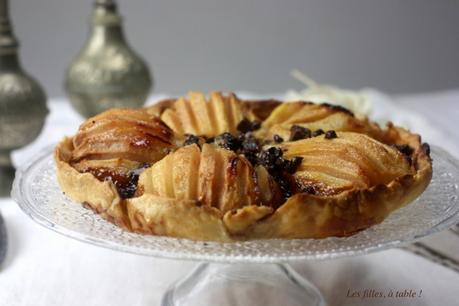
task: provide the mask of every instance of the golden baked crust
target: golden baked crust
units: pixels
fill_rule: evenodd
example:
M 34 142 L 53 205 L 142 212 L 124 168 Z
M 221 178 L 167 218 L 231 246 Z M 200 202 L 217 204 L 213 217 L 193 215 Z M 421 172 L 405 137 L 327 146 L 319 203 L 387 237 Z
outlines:
M 117 109 L 103 113 L 85 122 L 74 137 L 63 139 L 55 149 L 58 181 L 62 189 L 70 198 L 86 205 L 110 221 L 129 230 L 141 233 L 202 240 L 226 241 L 273 238 L 318 238 L 349 235 L 383 221 L 390 213 L 415 199 L 429 184 L 432 173 L 432 165 L 427 144 L 422 144 L 420 136 L 390 124 L 383 129 L 364 118 L 358 118 L 343 108 L 306 102 L 284 103 L 273 100 L 265 102 L 241 101 L 234 95 L 225 96 L 213 92 L 208 100 L 202 93 L 191 93 L 188 98 L 166 100 L 147 108 L 137 110 Z M 239 138 L 220 134 L 228 132 L 234 135 L 244 128 L 240 123 L 245 120 L 245 125 L 259 121 L 251 132 L 241 133 Z M 283 162 L 284 170 L 268 164 L 272 156 L 267 153 L 280 154 L 273 163 Z M 260 150 L 254 153 L 244 146 L 252 145 L 255 138 L 262 144 Z M 297 140 L 293 134 L 295 129 L 308 133 Z M 231 147 L 231 141 L 242 138 L 250 140 L 241 140 L 238 149 Z M 191 142 L 188 134 L 196 135 Z M 227 143 L 221 143 L 226 137 L 230 137 Z

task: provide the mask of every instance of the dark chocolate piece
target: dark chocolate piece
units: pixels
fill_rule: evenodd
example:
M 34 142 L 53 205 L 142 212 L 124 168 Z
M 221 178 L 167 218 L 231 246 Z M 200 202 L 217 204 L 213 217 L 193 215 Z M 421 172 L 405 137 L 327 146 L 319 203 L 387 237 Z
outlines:
M 289 140 L 292 141 L 294 141 L 311 137 L 311 133 L 310 129 L 297 125 L 292 125 L 291 129 L 290 130 L 290 136 Z
M 219 146 L 228 150 L 236 151 L 241 148 L 241 144 L 240 140 L 228 132 L 218 135 L 215 139 L 215 143 Z
M 422 148 L 425 154 L 429 157 L 430 157 L 431 149 L 430 150 L 430 145 L 427 143 L 423 143 L 422 146 Z
M 190 134 L 185 134 L 185 137 L 184 146 L 194 144 L 198 144 L 199 146 L 199 142 L 200 138 L 197 136 Z
M 255 121 L 251 121 L 245 118 L 241 120 L 237 126 L 237 130 L 242 133 L 245 133 L 253 131 L 259 129 L 261 126 L 261 122 L 256 120 Z
M 314 130 L 316 131 L 312 132 L 312 137 L 316 137 L 321 135 L 325 133 L 322 129 L 317 129 L 319 130 Z
M 276 134 L 273 136 L 273 138 L 274 142 L 279 143 L 283 142 L 284 140 L 282 137 Z
M 269 171 L 271 171 L 278 170 L 279 166 L 281 166 L 277 160 L 282 157 L 283 153 L 281 149 L 277 147 L 272 147 L 267 150 L 265 150 L 261 151 L 258 155 L 258 163 L 262 165 Z
M 402 145 L 393 144 L 395 145 L 391 145 L 395 148 L 400 152 L 406 156 L 410 157 L 414 151 L 414 149 L 410 146 L 406 144 L 400 144 Z
M 284 166 L 284 170 L 289 173 L 291 174 L 295 173 L 297 169 L 300 165 L 303 159 L 303 157 L 294 157 L 290 160 L 286 160 Z
M 337 138 L 337 135 L 335 131 L 334 130 L 330 130 L 326 132 L 324 137 L 326 138 L 324 139 L 332 139 Z

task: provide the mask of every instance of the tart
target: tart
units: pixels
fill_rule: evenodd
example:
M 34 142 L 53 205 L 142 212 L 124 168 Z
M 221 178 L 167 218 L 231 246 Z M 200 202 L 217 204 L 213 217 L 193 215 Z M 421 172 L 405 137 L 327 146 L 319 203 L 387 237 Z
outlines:
M 221 242 L 274 238 L 323 238 L 331 236 L 348 236 L 381 222 L 392 212 L 412 201 L 422 193 L 429 184 L 432 174 L 432 164 L 428 145 L 421 142 L 421 137 L 391 123 L 383 128 L 363 117 L 357 116 L 343 107 L 299 101 L 286 104 L 275 100 L 257 101 L 241 100 L 235 94 L 224 95 L 215 91 L 208 97 L 201 93 L 192 92 L 186 97 L 165 100 L 149 107 L 138 109 L 113 109 L 86 120 L 73 137 L 66 137 L 55 148 L 58 183 L 67 196 L 93 210 L 106 219 L 130 231 L 148 234 Z

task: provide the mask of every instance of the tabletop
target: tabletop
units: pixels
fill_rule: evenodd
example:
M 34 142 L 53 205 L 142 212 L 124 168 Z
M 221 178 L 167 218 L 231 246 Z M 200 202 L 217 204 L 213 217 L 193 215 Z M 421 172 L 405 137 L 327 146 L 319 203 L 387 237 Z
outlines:
M 20 306 L 25 305 L 86 305 L 158 305 L 163 294 L 172 282 L 185 276 L 197 263 L 190 261 L 181 261 L 153 258 L 118 252 L 90 245 L 61 236 L 38 225 L 25 215 L 11 199 L 4 198 L 0 200 L 0 209 L 8 229 L 9 247 L 6 260 L 0 270 L 0 305 Z M 393 249 L 368 255 L 324 261 L 296 262 L 291 265 L 300 273 L 314 283 L 323 294 L 329 305 L 457 305 L 456 293 L 459 282 L 459 273 L 400 249 Z M 426 141 L 442 146 L 459 159 L 459 129 L 454 128 L 459 116 L 459 109 L 456 105 L 459 98 L 459 89 L 445 92 L 421 94 L 392 97 L 394 110 L 403 109 L 405 114 L 416 114 L 414 118 L 393 116 L 396 124 L 400 120 L 415 121 Z M 13 158 L 16 165 L 20 165 L 32 157 L 39 149 L 56 142 L 63 136 L 73 134 L 83 119 L 73 111 L 64 99 L 50 99 L 49 104 L 51 111 L 41 135 L 34 143 L 14 153 Z M 412 290 L 416 292 L 416 297 L 401 297 L 385 299 L 375 298 L 351 298 L 347 292 L 370 289 L 386 292 Z M 459 254 L 455 234 L 441 233 L 424 240 L 442 247 L 446 252 Z M 394 115 L 393 110 L 385 107 L 385 111 Z M 154 102 L 159 96 L 154 96 L 149 101 Z

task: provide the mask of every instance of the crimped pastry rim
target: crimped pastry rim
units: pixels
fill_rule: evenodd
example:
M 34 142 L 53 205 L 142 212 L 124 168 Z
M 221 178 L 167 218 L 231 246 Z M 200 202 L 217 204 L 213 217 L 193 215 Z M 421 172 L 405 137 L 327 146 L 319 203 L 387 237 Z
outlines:
M 331 236 L 346 236 L 383 221 L 388 214 L 410 202 L 423 192 L 429 183 L 432 175 L 432 164 L 430 158 L 421 147 L 419 137 L 389 123 L 386 131 L 391 131 L 403 138 L 417 138 L 419 141 L 415 151 L 418 168 L 415 174 L 409 174 L 395 179 L 389 183 L 376 185 L 364 190 L 354 190 L 346 191 L 334 196 L 322 197 L 305 194 L 296 194 L 290 198 L 274 212 L 266 217 L 255 221 L 243 233 L 236 235 L 230 234 L 224 221 L 224 216 L 219 210 L 205 206 L 196 207 L 192 201 L 182 201 L 167 199 L 145 194 L 137 198 L 121 199 L 113 183 L 107 181 L 101 182 L 89 173 L 80 173 L 69 164 L 66 156 L 72 148 L 72 138 L 65 138 L 56 147 L 54 155 L 57 166 L 58 181 L 63 191 L 74 200 L 85 203 L 107 220 L 132 231 L 148 234 L 187 238 L 197 240 L 209 240 L 227 242 L 254 239 L 279 238 L 321 238 Z M 183 230 L 184 224 L 174 224 L 172 220 L 179 211 L 192 219 L 196 218 L 202 221 L 202 227 L 191 231 Z M 351 208 L 359 213 L 343 218 L 325 212 L 350 210 Z M 160 225 L 168 220 L 169 226 Z M 285 222 L 291 223 L 288 227 L 284 226 Z M 309 202 L 305 210 L 305 202 Z

